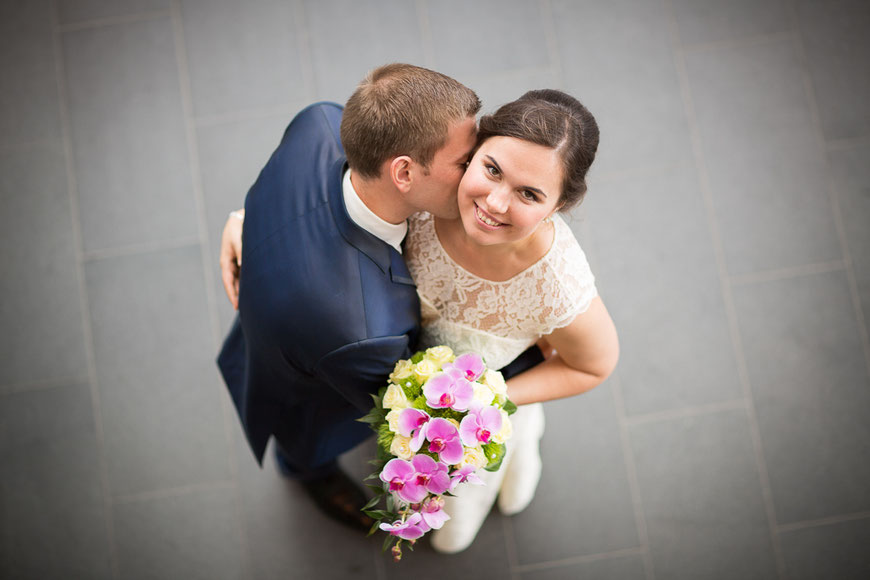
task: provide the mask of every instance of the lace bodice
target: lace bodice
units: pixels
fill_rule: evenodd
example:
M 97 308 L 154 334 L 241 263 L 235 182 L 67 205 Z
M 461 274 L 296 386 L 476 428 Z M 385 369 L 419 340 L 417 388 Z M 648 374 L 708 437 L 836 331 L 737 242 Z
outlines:
M 450 346 L 457 352 L 473 351 L 481 354 L 490 368 L 501 368 L 510 362 L 542 336 L 568 324 L 579 314 L 586 311 L 597 294 L 594 279 L 585 256 L 568 225 L 557 215 L 553 216 L 555 233 L 552 245 L 544 257 L 509 280 L 497 282 L 483 279 L 463 269 L 444 250 L 437 236 L 433 217 L 426 212 L 412 216 L 404 251 L 405 260 L 416 283 L 421 302 L 422 322 L 421 348 L 442 344 Z

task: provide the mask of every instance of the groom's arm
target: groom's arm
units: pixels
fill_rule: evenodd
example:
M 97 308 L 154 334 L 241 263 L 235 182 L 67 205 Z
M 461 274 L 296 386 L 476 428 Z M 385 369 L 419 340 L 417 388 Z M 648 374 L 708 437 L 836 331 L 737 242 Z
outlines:
M 507 380 L 537 365 L 545 360 L 543 353 L 537 345 L 532 345 L 509 364 L 500 370 L 506 381 Z

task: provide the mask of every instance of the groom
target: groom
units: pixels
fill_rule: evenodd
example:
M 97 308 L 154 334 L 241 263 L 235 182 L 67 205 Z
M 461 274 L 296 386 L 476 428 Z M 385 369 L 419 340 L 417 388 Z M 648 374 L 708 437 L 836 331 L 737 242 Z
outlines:
M 261 464 L 269 438 L 275 438 L 276 458 L 281 474 L 298 480 L 321 510 L 342 523 L 367 531 L 372 522 L 358 510 L 366 502 L 363 492 L 338 468 L 337 457 L 370 435 L 369 427 L 354 420 L 371 408 L 371 396 L 385 383 L 397 360 L 413 353 L 419 328 L 419 305 L 416 289 L 400 254 L 408 216 L 423 210 L 444 218 L 457 218 L 456 190 L 474 145 L 480 100 L 470 89 L 440 73 L 405 64 L 391 64 L 376 69 L 363 80 L 344 107 L 322 102 L 302 110 L 289 125 L 278 147 L 248 193 L 245 203 L 241 269 L 234 270 L 233 250 L 225 235 L 222 250 L 222 267 L 228 294 L 240 312 L 217 359 L 253 452 Z M 237 295 L 232 276 L 239 275 Z M 508 377 L 520 369 L 505 369 Z

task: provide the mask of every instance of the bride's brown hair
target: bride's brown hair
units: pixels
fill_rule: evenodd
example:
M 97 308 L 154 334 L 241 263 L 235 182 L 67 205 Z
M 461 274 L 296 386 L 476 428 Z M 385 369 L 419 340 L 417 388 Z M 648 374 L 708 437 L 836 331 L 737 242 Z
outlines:
M 581 201 L 587 190 L 585 178 L 597 151 L 599 140 L 599 129 L 594 117 L 577 99 L 561 91 L 548 89 L 530 91 L 514 101 L 501 106 L 495 113 L 483 116 L 479 122 L 478 146 L 490 137 L 503 136 L 520 139 L 556 150 L 561 160 L 563 169 L 562 191 L 560 197 L 561 210 L 570 209 Z

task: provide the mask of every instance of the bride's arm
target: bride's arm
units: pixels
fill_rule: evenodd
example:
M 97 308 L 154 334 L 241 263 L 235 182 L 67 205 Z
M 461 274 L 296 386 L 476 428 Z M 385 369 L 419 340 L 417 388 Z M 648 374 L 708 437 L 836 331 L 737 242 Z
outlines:
M 595 297 L 587 311 L 579 315 L 567 326 L 556 330 L 545 338 L 558 354 L 531 369 L 516 376 L 508 381 L 508 397 L 518 405 L 569 397 L 588 391 L 603 382 L 615 368 L 619 354 L 618 338 L 613 322 L 600 297 Z

